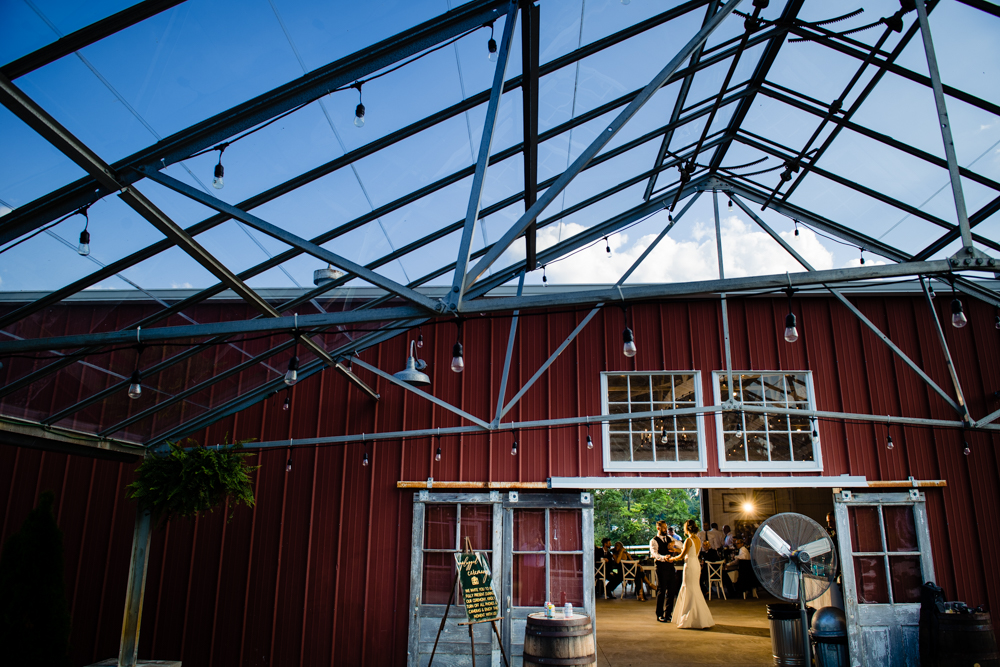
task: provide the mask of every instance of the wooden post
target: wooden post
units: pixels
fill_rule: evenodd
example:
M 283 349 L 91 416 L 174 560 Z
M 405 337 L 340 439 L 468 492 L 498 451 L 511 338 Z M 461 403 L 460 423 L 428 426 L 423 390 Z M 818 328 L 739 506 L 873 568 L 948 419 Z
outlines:
M 140 625 L 152 524 L 151 515 L 148 510 L 137 509 L 125 606 L 118 662 L 119 667 L 132 667 L 136 666 Z
M 498 640 L 500 647 L 501 656 L 502 656 L 505 667 L 509 667 L 509 663 L 503 648 L 503 641 L 499 631 L 496 624 L 495 620 L 491 622 L 493 630 Z
M 471 663 L 472 667 L 475 667 L 475 646 L 473 629 L 473 625 L 471 623 L 467 625 L 470 638 L 471 650 Z

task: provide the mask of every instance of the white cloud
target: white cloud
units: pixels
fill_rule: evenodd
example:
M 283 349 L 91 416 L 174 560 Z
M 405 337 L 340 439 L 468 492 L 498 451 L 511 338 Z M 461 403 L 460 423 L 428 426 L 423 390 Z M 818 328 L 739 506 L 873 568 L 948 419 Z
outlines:
M 860 258 L 853 258 L 844 264 L 842 268 L 856 268 L 861 266 Z M 888 263 L 883 260 L 877 260 L 869 258 L 865 260 L 864 266 L 874 266 L 885 265 Z
M 663 239 L 630 277 L 628 283 L 651 283 L 684 282 L 719 278 L 714 226 L 698 223 L 690 231 L 689 238 L 679 240 L 668 235 Z M 608 237 L 613 256 L 607 257 L 603 240 L 562 260 L 550 264 L 545 268 L 550 284 L 584 283 L 589 284 L 613 284 L 651 244 L 657 234 L 645 235 L 633 241 L 625 231 Z M 726 278 L 805 271 L 803 267 L 766 233 L 746 223 L 735 215 L 722 220 L 723 251 Z M 781 237 L 817 269 L 830 269 L 833 265 L 833 256 L 810 229 L 801 229 L 798 238 L 790 231 L 781 233 Z M 554 245 L 560 236 L 564 240 L 586 229 L 580 225 L 570 223 L 539 230 L 537 243 L 539 251 Z M 525 258 L 523 239 L 506 253 L 505 260 L 515 261 Z
M 180 283 L 172 282 L 170 287 L 173 289 L 192 289 L 193 285 L 189 282 Z

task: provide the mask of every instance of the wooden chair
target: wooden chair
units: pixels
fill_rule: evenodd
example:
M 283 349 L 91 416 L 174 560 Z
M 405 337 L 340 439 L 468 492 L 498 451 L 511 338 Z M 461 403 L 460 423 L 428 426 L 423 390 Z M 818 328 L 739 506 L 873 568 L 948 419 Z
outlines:
M 623 582 L 623 598 L 627 592 L 627 588 L 630 582 L 633 588 L 633 593 L 637 595 L 637 577 L 638 561 L 630 561 L 624 560 L 619 564 L 622 566 Z
M 606 574 L 605 570 L 606 562 L 602 560 L 598 563 L 595 563 L 594 574 L 594 585 L 596 589 L 598 585 L 598 581 L 600 581 L 599 593 L 607 600 L 606 583 Z
M 727 599 L 725 588 L 722 578 L 724 575 L 723 571 L 724 561 L 705 561 L 708 571 L 708 599 L 711 600 L 712 596 L 713 584 L 717 585 L 723 599 Z

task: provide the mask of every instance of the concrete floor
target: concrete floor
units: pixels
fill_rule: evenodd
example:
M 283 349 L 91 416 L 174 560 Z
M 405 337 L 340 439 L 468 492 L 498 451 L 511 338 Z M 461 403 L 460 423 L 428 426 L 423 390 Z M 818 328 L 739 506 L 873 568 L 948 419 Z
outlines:
M 628 599 L 596 600 L 597 634 L 597 667 L 649 667 L 666 663 L 674 667 L 696 666 L 701 667 L 763 667 L 773 665 L 770 635 L 765 605 L 777 601 L 767 595 L 758 599 L 712 600 L 708 603 L 716 623 L 714 627 L 702 630 L 679 629 L 672 623 L 658 623 L 655 618 L 655 599 L 639 602 L 630 593 Z

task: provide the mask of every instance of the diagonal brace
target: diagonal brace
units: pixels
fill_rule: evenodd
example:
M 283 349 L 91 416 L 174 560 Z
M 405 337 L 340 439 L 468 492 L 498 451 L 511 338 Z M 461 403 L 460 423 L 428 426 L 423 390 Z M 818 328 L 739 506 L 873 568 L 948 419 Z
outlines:
M 957 403 L 912 360 L 838 290 L 832 287 L 826 286 L 828 290 L 903 361 L 908 366 L 915 372 L 938 394 L 954 409 L 961 414 L 968 413 Z M 803 266 L 810 272 L 815 271 L 814 267 L 796 251 L 778 234 L 752 211 L 736 194 L 729 193 L 733 201 L 745 212 L 766 232 Z
M 695 194 L 681 210 L 676 215 L 672 216 L 668 224 L 616 283 L 618 285 L 623 285 L 628 278 L 641 264 L 673 227 L 677 223 L 700 196 L 703 191 L 699 189 Z
M 604 304 L 599 302 L 553 353 L 503 409 L 494 421 L 498 422 L 520 399 L 541 376 L 600 310 Z
M 519 318 L 519 310 L 515 310 L 513 313 L 503 371 L 500 388 L 497 399 L 497 403 L 495 411 L 495 417 L 492 423 L 494 428 L 499 424 L 499 420 L 502 415 L 503 402 L 505 398 L 508 379 L 513 350 Z M 525 277 L 525 271 L 520 271 L 517 296 L 521 298 Z
M 399 284 L 367 268 L 240 209 L 161 172 L 151 169 L 141 171 L 146 177 L 194 200 L 242 222 L 268 235 L 349 272 L 364 280 L 425 308 L 433 312 L 437 310 L 438 303 L 415 290 Z
M 445 401 L 404 382 L 380 369 L 363 361 L 359 358 L 353 358 L 352 363 L 360 366 L 386 380 L 431 402 L 472 422 L 477 425 L 488 429 L 489 425 L 485 422 Z

